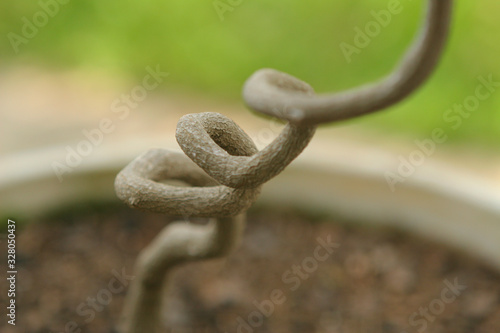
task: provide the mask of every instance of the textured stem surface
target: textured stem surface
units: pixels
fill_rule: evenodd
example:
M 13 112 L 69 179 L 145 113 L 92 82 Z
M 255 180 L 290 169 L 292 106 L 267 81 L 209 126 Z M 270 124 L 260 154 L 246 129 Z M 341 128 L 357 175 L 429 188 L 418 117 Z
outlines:
M 176 216 L 191 217 L 228 217 L 237 215 L 249 208 L 256 199 L 260 193 L 260 188 L 242 189 L 235 189 L 220 185 L 187 157 L 182 154 L 162 149 L 153 149 L 138 157 L 120 172 L 115 181 L 115 190 L 119 198 L 133 208 L 148 211 Z M 164 180 L 180 180 L 194 187 L 182 187 L 165 184 Z
M 136 267 L 136 278 L 131 285 L 120 325 L 120 331 L 124 333 L 153 333 L 157 331 L 160 316 L 162 291 L 165 280 L 176 266 L 192 261 L 225 256 L 236 243 L 241 234 L 245 218 L 244 213 L 258 197 L 261 185 L 277 175 L 303 151 L 312 138 L 318 124 L 350 118 L 385 108 L 407 97 L 425 81 L 435 68 L 443 49 L 448 32 L 453 0 L 429 0 L 428 12 L 422 33 L 410 49 L 397 70 L 380 82 L 337 94 L 316 96 L 311 86 L 287 74 L 268 69 L 258 71 L 245 84 L 243 96 L 250 108 L 289 122 L 276 139 L 260 152 L 246 133 L 230 119 L 218 113 L 201 113 L 182 117 L 177 127 L 176 138 L 186 155 L 159 149 L 149 151 L 132 162 L 117 175 L 115 186 L 118 197 L 133 208 L 173 215 L 214 218 L 206 225 L 195 225 L 177 222 L 167 226 L 140 255 Z M 193 187 L 183 187 L 164 184 L 165 180 L 180 180 Z
M 178 123 L 176 134 L 177 141 L 185 153 L 189 157 L 206 172 L 220 183 L 233 188 L 255 188 L 266 182 L 278 174 L 299 155 L 311 140 L 316 130 L 316 126 L 298 126 L 288 123 L 275 140 L 261 151 L 250 149 L 235 149 L 239 147 L 250 147 L 247 136 L 234 122 L 220 114 L 214 113 L 202 113 L 183 116 Z
M 135 267 L 136 277 L 130 287 L 119 327 L 121 333 L 157 332 L 161 314 L 161 303 L 165 282 L 174 268 L 185 263 L 200 260 L 226 256 L 240 239 L 245 223 L 245 216 L 242 214 L 235 217 L 211 219 L 207 225 L 195 225 L 183 222 L 175 222 L 164 228 L 148 247 L 141 252 Z
M 311 125 L 331 122 L 351 118 L 386 108 L 404 99 L 422 85 L 436 67 L 448 36 L 452 10 L 454 0 L 430 0 L 428 9 L 422 31 L 408 51 L 397 69 L 391 74 L 379 82 L 339 93 L 322 95 L 315 95 L 310 85 L 290 75 L 271 69 L 260 70 L 248 79 L 244 86 L 243 97 L 247 105 L 253 110 L 289 121 L 296 124 Z

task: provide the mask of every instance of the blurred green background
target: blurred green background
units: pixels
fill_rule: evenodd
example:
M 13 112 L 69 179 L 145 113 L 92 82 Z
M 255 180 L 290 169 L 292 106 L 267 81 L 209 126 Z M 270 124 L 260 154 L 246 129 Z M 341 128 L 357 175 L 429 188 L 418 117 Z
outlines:
M 214 7 L 214 1 L 179 0 L 175 1 L 155 0 L 132 1 L 62 0 L 57 13 L 28 43 L 19 45 L 19 53 L 14 52 L 8 33 L 22 34 L 23 16 L 32 22 L 34 14 L 42 9 L 41 3 L 48 4 L 56 0 L 0 2 L 0 57 L 3 67 L 33 64 L 58 70 L 72 68 L 101 71 L 114 76 L 141 79 L 146 66 L 161 65 L 161 70 L 171 73 L 163 89 L 180 89 L 195 94 L 202 94 L 237 102 L 240 98 L 242 84 L 256 69 L 270 67 L 287 72 L 308 82 L 320 93 L 344 89 L 378 79 L 389 72 L 398 61 L 419 27 L 425 1 L 400 0 L 404 11 L 392 18 L 392 22 L 348 63 L 339 46 L 342 42 L 353 44 L 356 26 L 362 28 L 373 19 L 371 12 L 387 8 L 389 0 L 324 1 L 282 0 L 244 0 L 223 14 L 223 21 Z M 487 100 L 455 131 L 443 119 L 443 113 L 455 103 L 462 103 L 466 97 L 472 95 L 478 85 L 477 77 L 491 75 L 500 81 L 498 58 L 500 51 L 500 2 L 496 0 L 457 1 L 451 38 L 438 70 L 428 83 L 408 100 L 387 111 L 349 121 L 383 132 L 427 136 L 436 127 L 447 128 L 453 144 L 465 142 L 493 146 L 500 140 L 500 90 Z

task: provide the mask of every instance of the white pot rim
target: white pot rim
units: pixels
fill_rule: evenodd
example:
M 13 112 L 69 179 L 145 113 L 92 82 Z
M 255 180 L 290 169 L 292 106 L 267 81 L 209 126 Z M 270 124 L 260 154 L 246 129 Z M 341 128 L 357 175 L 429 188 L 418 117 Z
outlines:
M 265 185 L 258 204 L 270 207 L 282 205 L 323 212 L 347 221 L 361 221 L 368 224 L 393 226 L 460 249 L 484 260 L 500 270 L 500 191 L 497 184 L 473 173 L 430 159 L 403 182 L 399 183 L 393 193 L 385 180 L 386 170 L 396 170 L 394 154 L 378 149 L 346 147 L 348 152 L 358 157 L 350 159 L 338 152 L 342 146 L 332 148 L 332 143 L 319 140 L 310 147 L 280 175 Z M 126 150 L 111 146 L 103 146 L 74 171 L 65 175 L 62 184 L 58 180 L 48 162 L 56 160 L 61 151 L 60 147 L 6 156 L 0 168 L 0 209 L 1 213 L 20 212 L 26 219 L 78 200 L 105 200 L 114 199 L 113 181 L 117 172 L 148 147 L 158 146 L 154 142 L 132 140 L 120 143 Z M 166 147 L 175 147 L 175 141 L 166 142 Z

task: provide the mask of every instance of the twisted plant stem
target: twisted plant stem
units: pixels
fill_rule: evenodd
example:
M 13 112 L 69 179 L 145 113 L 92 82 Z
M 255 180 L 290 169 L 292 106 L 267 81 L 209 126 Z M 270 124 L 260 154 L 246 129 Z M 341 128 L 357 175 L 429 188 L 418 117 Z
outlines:
M 118 196 L 132 208 L 186 217 L 212 217 L 208 225 L 194 225 L 187 223 L 176 222 L 167 226 L 139 256 L 136 266 L 136 278 L 131 285 L 119 327 L 121 333 L 157 332 L 160 315 L 162 291 L 165 287 L 165 280 L 174 268 L 187 262 L 225 256 L 235 245 L 241 234 L 245 219 L 245 212 L 259 196 L 261 185 L 278 174 L 302 152 L 312 138 L 318 124 L 350 118 L 382 109 L 400 101 L 417 89 L 427 79 L 434 69 L 442 52 L 448 33 L 453 0 L 429 0 L 428 12 L 422 32 L 408 52 L 396 71 L 380 82 L 336 94 L 317 96 L 310 85 L 287 74 L 268 69 L 258 71 L 246 82 L 243 92 L 244 99 L 248 106 L 256 111 L 288 121 L 287 125 L 274 141 L 259 152 L 249 136 L 231 120 L 221 114 L 213 113 L 190 114 L 182 117 L 177 126 L 176 139 L 186 155 L 162 150 L 151 150 L 134 160 L 118 174 L 114 185 Z M 181 180 L 192 187 L 182 187 L 165 184 L 169 180 Z
M 381 81 L 334 94 L 315 95 L 309 84 L 287 74 L 270 69 L 261 69 L 248 79 L 244 86 L 243 95 L 245 101 L 250 108 L 256 111 L 283 119 L 296 124 L 307 125 L 320 124 L 352 118 L 386 108 L 404 99 L 421 86 L 434 70 L 441 56 L 448 35 L 453 4 L 454 0 L 430 0 L 422 31 L 408 51 L 396 70 Z
M 173 268 L 181 264 L 198 260 L 207 259 L 226 256 L 236 245 L 241 236 L 245 222 L 245 214 L 241 214 L 235 217 L 211 219 L 207 225 L 194 225 L 182 222 L 176 222 L 165 227 L 149 246 L 142 251 L 136 263 L 135 271 L 137 283 L 132 284 L 127 296 L 127 300 L 119 326 L 120 332 L 126 333 L 145 332 L 156 332 L 158 328 L 161 306 L 162 293 L 165 282 Z

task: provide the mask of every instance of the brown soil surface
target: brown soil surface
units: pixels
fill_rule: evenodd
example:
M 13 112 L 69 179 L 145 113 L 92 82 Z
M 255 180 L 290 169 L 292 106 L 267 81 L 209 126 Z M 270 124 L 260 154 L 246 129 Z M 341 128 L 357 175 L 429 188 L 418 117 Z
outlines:
M 303 214 L 287 211 L 251 213 L 242 245 L 227 259 L 187 265 L 177 271 L 165 296 L 163 322 L 164 332 L 228 332 L 242 333 L 265 332 L 281 333 L 306 332 L 330 333 L 343 332 L 399 333 L 424 332 L 481 332 L 500 333 L 500 273 L 473 259 L 437 244 L 392 230 L 347 226 L 323 217 L 309 218 Z M 17 314 L 15 327 L 6 324 L 4 310 L 6 291 L 5 277 L 0 281 L 2 305 L 1 332 L 79 332 L 110 333 L 122 307 L 125 293 L 116 275 L 133 275 L 132 267 L 138 252 L 147 245 L 168 221 L 165 217 L 114 207 L 103 210 L 77 210 L 28 224 L 17 230 Z M 1 260 L 0 270 L 6 272 L 6 260 Z M 6 253 L 5 236 L 3 232 L 2 252 Z M 337 245 L 325 248 L 320 245 L 329 242 Z

